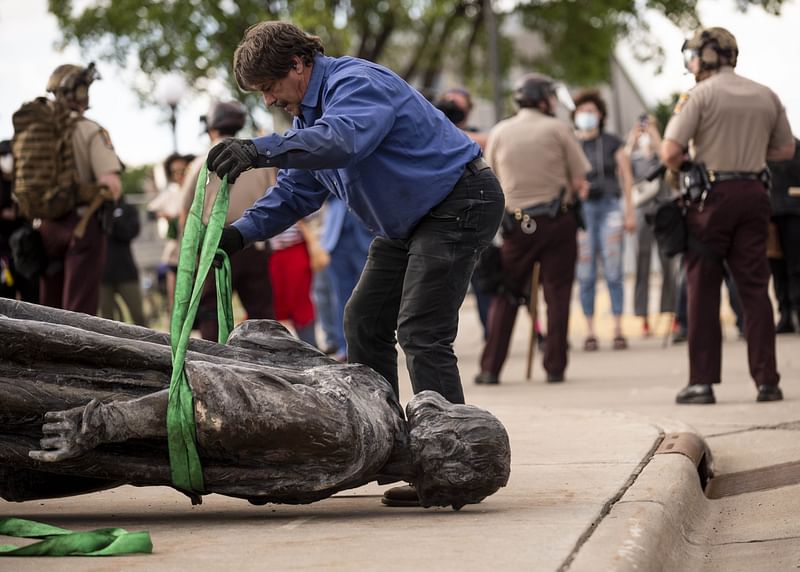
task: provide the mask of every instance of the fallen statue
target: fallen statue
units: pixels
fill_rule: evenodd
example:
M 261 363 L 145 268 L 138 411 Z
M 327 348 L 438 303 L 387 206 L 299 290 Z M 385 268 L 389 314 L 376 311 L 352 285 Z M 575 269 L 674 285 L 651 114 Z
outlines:
M 492 414 L 475 406 L 451 404 L 435 392 L 425 391 L 413 396 L 404 413 L 386 380 L 365 366 L 339 363 L 292 337 L 277 321 L 245 321 L 230 334 L 228 346 L 192 338 L 184 363 L 194 399 L 197 440 L 206 491 L 246 499 L 253 503 L 310 503 L 375 480 L 382 483 L 404 480 L 416 486 L 422 506 L 461 506 L 483 500 L 506 484 L 510 470 L 510 446 L 505 428 Z M 171 365 L 169 336 L 152 330 L 79 314 L 0 298 L 0 497 L 12 502 L 80 494 L 128 484 L 139 486 L 171 485 L 165 426 Z M 196 492 L 183 491 L 199 503 Z

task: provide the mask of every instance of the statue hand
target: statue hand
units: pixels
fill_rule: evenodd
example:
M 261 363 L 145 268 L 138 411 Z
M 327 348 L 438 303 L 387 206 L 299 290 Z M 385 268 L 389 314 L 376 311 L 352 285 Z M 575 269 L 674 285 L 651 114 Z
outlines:
M 93 400 L 85 406 L 64 411 L 46 412 L 42 429 L 45 436 L 40 442 L 41 450 L 35 450 L 29 451 L 29 457 L 35 460 L 43 462 L 57 462 L 77 457 L 96 447 L 101 442 L 100 429 L 94 421 L 93 413 L 100 405 L 100 401 Z

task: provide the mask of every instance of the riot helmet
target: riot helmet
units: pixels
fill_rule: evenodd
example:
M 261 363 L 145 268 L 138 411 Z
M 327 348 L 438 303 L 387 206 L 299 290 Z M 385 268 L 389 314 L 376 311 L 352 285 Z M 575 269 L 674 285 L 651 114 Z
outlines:
M 233 135 L 245 126 L 247 116 L 247 112 L 244 106 L 240 103 L 236 101 L 222 101 L 213 103 L 206 114 L 200 118 L 205 125 L 207 131 L 214 129 L 226 135 Z
M 72 64 L 64 64 L 57 67 L 49 77 L 46 90 L 54 94 L 55 98 L 64 100 L 72 108 L 78 110 L 85 110 L 88 106 L 89 101 L 88 92 L 90 85 L 96 80 L 101 78 L 92 61 L 86 68 Z
M 684 60 L 684 64 L 688 70 L 690 63 L 694 58 L 698 58 L 700 66 L 699 71 L 715 70 L 724 65 L 737 66 L 738 48 L 735 37 L 727 29 L 718 27 L 700 29 L 689 39 L 684 42 L 682 49 Z
M 567 89 L 561 82 L 557 82 L 548 76 L 536 73 L 530 73 L 521 77 L 515 84 L 513 94 L 515 103 L 521 108 L 540 108 L 540 103 L 544 102 L 546 107 L 545 112 L 551 115 L 555 113 L 550 100 L 554 95 L 562 105 L 570 111 L 574 109 L 574 104 Z

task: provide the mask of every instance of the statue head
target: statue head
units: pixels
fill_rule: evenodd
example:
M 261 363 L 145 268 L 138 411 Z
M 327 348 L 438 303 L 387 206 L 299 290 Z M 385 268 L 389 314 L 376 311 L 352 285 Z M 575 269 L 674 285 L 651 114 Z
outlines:
M 422 506 L 451 506 L 456 510 L 467 504 L 477 503 L 507 484 L 510 472 L 510 446 L 507 432 L 501 422 L 488 411 L 469 405 L 452 404 L 434 391 L 422 391 L 414 396 L 406 407 L 410 437 L 410 445 L 412 460 L 416 474 L 414 481 Z

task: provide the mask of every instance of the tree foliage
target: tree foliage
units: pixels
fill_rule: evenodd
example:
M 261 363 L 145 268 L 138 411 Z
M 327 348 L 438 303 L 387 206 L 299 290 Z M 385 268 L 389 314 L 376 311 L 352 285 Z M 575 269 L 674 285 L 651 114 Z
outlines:
M 84 7 L 76 9 L 71 0 L 49 0 L 49 10 L 57 17 L 65 44 L 76 43 L 89 54 L 127 67 L 133 54 L 137 66 L 152 79 L 163 73 L 179 71 L 191 86 L 202 90 L 210 78 L 224 80 L 236 92 L 230 69 L 233 53 L 248 26 L 270 18 L 288 20 L 321 37 L 329 55 L 353 55 L 386 64 L 423 90 L 434 88 L 445 65 L 457 71 L 471 87 L 489 93 L 486 51 L 487 39 L 484 21 L 485 0 L 164 0 L 156 3 L 137 0 L 106 0 L 79 4 Z M 537 60 L 530 63 L 558 78 L 579 85 L 595 84 L 609 77 L 608 59 L 619 39 L 632 38 L 638 58 L 659 58 L 661 48 L 652 38 L 642 12 L 646 9 L 656 10 L 684 29 L 697 24 L 697 0 L 528 0 L 515 3 L 497 18 L 500 28 L 507 18 L 520 18 L 525 27 L 540 34 L 548 50 Z M 743 11 L 753 5 L 777 14 L 784 0 L 734 0 Z M 501 67 L 506 70 L 515 58 L 511 38 L 500 36 Z

